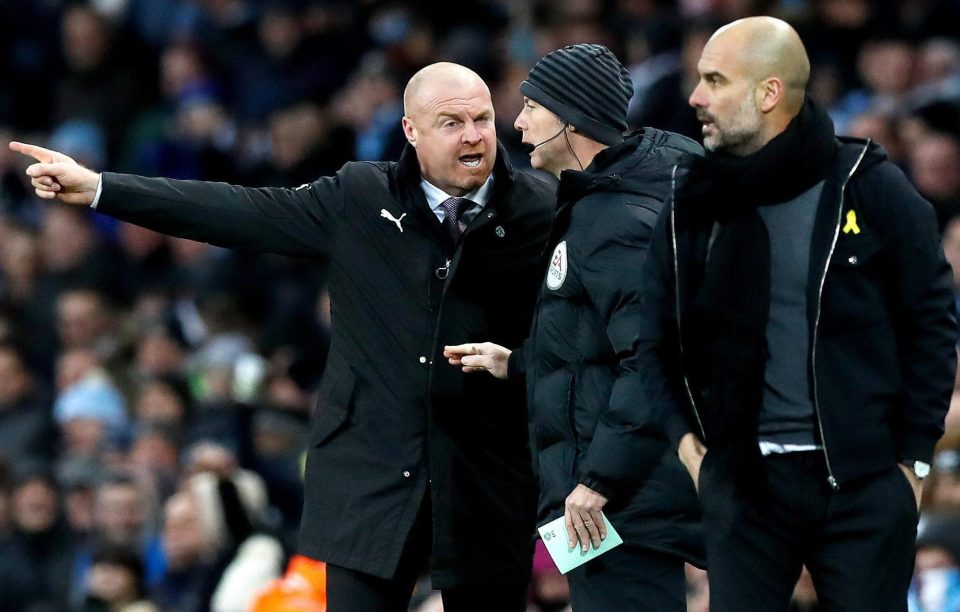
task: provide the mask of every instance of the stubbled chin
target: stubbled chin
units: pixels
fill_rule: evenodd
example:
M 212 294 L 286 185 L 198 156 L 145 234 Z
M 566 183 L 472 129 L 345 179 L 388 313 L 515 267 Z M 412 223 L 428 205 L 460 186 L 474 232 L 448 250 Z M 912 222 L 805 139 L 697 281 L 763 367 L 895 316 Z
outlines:
M 459 182 L 461 188 L 469 192 L 481 187 L 491 173 L 491 169 L 486 163 L 482 163 L 475 168 L 470 168 L 459 164 L 459 168 L 458 175 L 462 178 Z
M 718 141 L 718 135 L 716 131 L 712 129 L 706 128 L 702 131 L 702 136 L 705 148 L 707 145 L 711 146 L 715 146 Z

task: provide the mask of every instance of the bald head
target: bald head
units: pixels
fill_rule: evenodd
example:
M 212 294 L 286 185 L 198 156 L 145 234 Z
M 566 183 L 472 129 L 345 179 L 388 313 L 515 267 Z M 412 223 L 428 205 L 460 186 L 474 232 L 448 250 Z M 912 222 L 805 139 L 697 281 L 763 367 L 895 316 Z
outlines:
M 728 46 L 735 60 L 748 77 L 757 83 L 770 78 L 778 78 L 783 82 L 785 110 L 792 116 L 796 115 L 803 103 L 805 89 L 810 77 L 810 63 L 804 46 L 797 32 L 786 22 L 776 18 L 765 16 L 743 18 L 726 25 L 716 31 L 707 44 L 722 44 Z
M 689 100 L 701 122 L 705 148 L 709 151 L 723 151 L 740 156 L 752 154 L 785 130 L 804 105 L 805 91 L 810 71 L 808 58 L 799 36 L 789 24 L 771 17 L 751 17 L 728 24 L 713 34 L 703 49 L 697 67 L 700 79 Z
M 489 101 L 490 95 L 488 87 L 477 73 L 462 65 L 446 62 L 439 62 L 427 66 L 418 71 L 408 82 L 403 94 L 404 114 L 409 117 L 414 117 L 422 110 L 438 99 L 448 98 L 455 92 L 469 92 L 484 95 Z
M 411 78 L 404 92 L 404 114 L 402 125 L 407 141 L 415 150 L 423 178 L 449 195 L 461 197 L 477 189 L 487 181 L 493 171 L 496 158 L 496 133 L 494 123 L 494 110 L 489 89 L 479 75 L 464 66 L 445 62 L 430 65 L 422 69 Z

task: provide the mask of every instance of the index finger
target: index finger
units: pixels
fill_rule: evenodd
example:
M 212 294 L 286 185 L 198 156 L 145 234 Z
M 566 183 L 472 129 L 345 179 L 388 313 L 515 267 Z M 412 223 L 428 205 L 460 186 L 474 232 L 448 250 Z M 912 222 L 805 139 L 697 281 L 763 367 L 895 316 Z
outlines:
M 453 345 L 446 345 L 444 348 L 444 355 L 448 357 L 461 356 L 475 354 L 474 349 L 475 343 L 465 343 L 467 344 Z
M 568 548 L 574 548 L 579 542 L 579 536 L 576 531 L 570 510 L 566 508 L 564 516 L 565 527 L 567 532 Z
M 31 157 L 43 163 L 53 163 L 58 161 L 58 154 L 51 150 L 35 145 L 14 141 L 9 142 L 9 148 L 14 151 Z

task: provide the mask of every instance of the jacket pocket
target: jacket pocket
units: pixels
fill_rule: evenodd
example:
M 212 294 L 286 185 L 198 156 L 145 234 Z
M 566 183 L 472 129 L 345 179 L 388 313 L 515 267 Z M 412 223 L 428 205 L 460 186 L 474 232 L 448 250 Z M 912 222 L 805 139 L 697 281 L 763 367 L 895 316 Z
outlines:
M 837 243 L 831 263 L 841 268 L 847 269 L 864 268 L 883 248 L 883 243 L 877 235 L 865 230 L 861 235 L 842 237 Z
M 876 325 L 890 321 L 888 291 L 891 284 L 890 272 L 884 264 L 884 242 L 875 234 L 865 230 L 860 235 L 842 237 L 838 242 L 832 258 L 824 290 L 822 305 L 822 324 L 825 329 L 844 334 L 864 333 Z
M 314 412 L 313 422 L 310 435 L 310 443 L 315 446 L 322 443 L 333 435 L 347 420 L 352 408 L 352 400 L 355 383 L 355 376 L 350 367 L 344 364 L 331 374 L 330 380 L 325 382 L 321 389 Z

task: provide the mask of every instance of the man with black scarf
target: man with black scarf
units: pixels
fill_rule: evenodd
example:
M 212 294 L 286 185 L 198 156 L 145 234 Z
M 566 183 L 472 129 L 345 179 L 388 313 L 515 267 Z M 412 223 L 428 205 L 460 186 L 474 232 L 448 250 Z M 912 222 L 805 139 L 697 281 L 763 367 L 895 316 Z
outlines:
M 639 274 L 654 225 L 670 189 L 672 168 L 680 161 L 703 154 L 700 146 L 683 136 L 650 128 L 623 137 L 632 85 L 626 70 L 608 48 L 594 44 L 578 44 L 550 52 L 535 65 L 520 88 L 525 103 L 514 125 L 523 132 L 523 142 L 532 146 L 531 165 L 559 177 L 557 210 L 544 263 L 545 274 L 532 330 L 522 349 L 513 351 L 489 342 L 445 347 L 451 362 L 469 371 L 487 371 L 499 378 L 525 379 L 540 486 L 539 521 L 545 523 L 564 515 L 569 546 L 598 546 L 606 534 L 602 510 L 625 544 L 567 573 L 574 612 L 622 610 L 660 612 L 686 611 L 683 561 L 704 564 L 695 490 L 662 431 L 638 423 L 639 374 L 634 360 L 641 305 Z
M 698 66 L 700 80 L 689 101 L 701 121 L 707 157 L 677 169 L 672 197 L 655 230 L 645 273 L 643 321 L 638 359 L 646 398 L 639 405 L 668 432 L 699 490 L 706 537 L 712 611 L 785 610 L 803 564 L 809 568 L 824 610 L 903 611 L 911 574 L 920 486 L 948 409 L 955 369 L 955 333 L 949 268 L 940 249 L 934 212 L 876 144 L 834 136 L 831 119 L 805 92 L 810 66 L 800 37 L 786 22 L 764 16 L 739 20 L 718 30 L 705 47 Z

